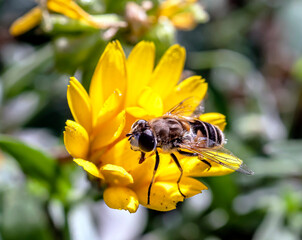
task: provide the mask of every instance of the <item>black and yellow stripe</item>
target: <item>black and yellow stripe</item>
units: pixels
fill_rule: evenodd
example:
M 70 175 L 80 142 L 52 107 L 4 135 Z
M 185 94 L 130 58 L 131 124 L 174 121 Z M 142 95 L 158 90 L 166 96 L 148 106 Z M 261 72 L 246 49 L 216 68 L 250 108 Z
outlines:
M 199 137 L 205 138 L 206 142 L 206 146 L 203 147 L 212 148 L 216 146 L 220 146 L 224 144 L 224 136 L 221 130 L 217 127 L 209 123 L 197 120 L 195 120 L 189 124 L 191 124 L 192 131 L 196 138 L 201 138 Z

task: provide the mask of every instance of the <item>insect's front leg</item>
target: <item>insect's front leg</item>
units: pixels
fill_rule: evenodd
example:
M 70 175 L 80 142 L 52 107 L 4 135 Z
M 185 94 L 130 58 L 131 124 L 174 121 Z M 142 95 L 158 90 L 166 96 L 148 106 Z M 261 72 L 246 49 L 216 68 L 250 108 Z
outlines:
M 139 160 L 139 164 L 143 163 L 145 160 L 145 153 L 143 152 L 141 152 L 141 155 Z
M 156 159 L 153 173 L 152 179 L 149 186 L 148 191 L 148 198 L 147 203 L 149 206 L 150 202 L 150 199 L 151 189 L 154 181 L 155 175 L 159 165 L 160 158 L 157 150 L 155 150 L 156 155 Z
M 198 156 L 198 157 L 201 161 L 207 165 L 208 165 L 208 167 L 207 171 L 209 171 L 212 166 L 211 165 L 207 160 L 203 159 L 203 155 L 195 153 L 183 151 L 184 150 L 177 149 L 178 153 L 182 154 L 180 155 L 195 157 L 193 156 Z

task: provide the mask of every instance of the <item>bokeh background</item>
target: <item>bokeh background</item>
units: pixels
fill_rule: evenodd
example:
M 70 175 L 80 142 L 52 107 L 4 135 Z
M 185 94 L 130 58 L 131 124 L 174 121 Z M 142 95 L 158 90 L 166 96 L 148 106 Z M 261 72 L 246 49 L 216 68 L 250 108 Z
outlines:
M 137 213 L 133 214 L 108 208 L 103 202 L 101 192 L 91 187 L 84 171 L 75 165 L 67 154 L 63 145 L 62 136 L 66 119 L 71 118 L 66 99 L 66 91 L 69 77 L 76 74 L 87 88 L 97 60 L 108 41 L 100 37 L 100 32 L 89 29 L 72 29 L 57 24 L 51 32 L 46 33 L 39 27 L 17 37 L 10 36 L 8 29 L 12 22 L 35 5 L 33 0 L 0 0 L 0 127 L 0 239 L 92 239 L 136 239 L 151 240 L 160 239 L 217 240 L 221 239 L 294 240 L 302 239 L 302 40 L 302 2 L 298 0 L 200 0 L 211 19 L 190 31 L 178 31 L 170 25 L 159 26 L 143 38 L 156 42 L 158 58 L 169 45 L 176 41 L 187 49 L 186 74 L 193 72 L 203 76 L 209 84 L 209 90 L 204 104 L 206 112 L 219 112 L 226 115 L 228 124 L 225 133 L 228 140 L 227 148 L 237 155 L 255 172 L 255 176 L 247 176 L 236 173 L 221 177 L 202 178 L 210 189 L 181 203 L 176 210 L 164 213 L 150 210 L 140 207 Z M 112 13 L 122 16 L 127 1 L 93 0 L 77 1 L 84 9 L 93 13 Z M 127 53 L 137 39 L 129 39 L 122 31 L 111 39 L 120 39 Z M 56 193 L 52 187 L 51 170 L 56 173 Z

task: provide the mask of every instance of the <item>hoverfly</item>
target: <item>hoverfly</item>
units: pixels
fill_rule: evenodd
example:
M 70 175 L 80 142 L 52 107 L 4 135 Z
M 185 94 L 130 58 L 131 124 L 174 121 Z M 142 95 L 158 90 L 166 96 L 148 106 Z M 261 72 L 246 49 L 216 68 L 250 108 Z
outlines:
M 159 154 L 156 148 L 160 148 L 165 153 L 169 153 L 179 169 L 180 175 L 177 181 L 178 190 L 183 197 L 187 197 L 181 191 L 179 184 L 183 174 L 183 170 L 177 158 L 174 153 L 177 152 L 182 155 L 187 156 L 197 156 L 203 162 L 208 165 L 208 171 L 211 167 L 211 161 L 238 172 L 249 175 L 254 175 L 253 171 L 249 170 L 243 162 L 229 151 L 223 147 L 225 143 L 225 138 L 223 132 L 216 126 L 198 119 L 200 112 L 195 112 L 194 116 L 185 116 L 189 113 L 192 113 L 197 105 L 193 102 L 198 100 L 192 98 L 188 98 L 181 102 L 161 117 L 155 118 L 149 121 L 143 120 L 138 120 L 132 124 L 130 133 L 126 135 L 129 139 L 132 150 L 142 152 L 139 161 L 140 164 L 144 162 L 146 153 L 154 151 L 156 155 L 156 159 L 152 178 L 148 190 L 148 199 L 147 203 L 150 204 L 150 198 L 151 190 L 154 179 L 160 160 Z

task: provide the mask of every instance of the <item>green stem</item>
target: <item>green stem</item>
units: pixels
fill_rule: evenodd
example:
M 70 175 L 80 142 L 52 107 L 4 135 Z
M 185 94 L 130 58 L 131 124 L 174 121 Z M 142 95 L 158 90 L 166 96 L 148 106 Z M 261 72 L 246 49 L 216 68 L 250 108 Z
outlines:
M 70 230 L 69 226 L 68 217 L 69 209 L 71 209 L 67 206 L 64 206 L 64 220 L 65 218 L 64 227 L 64 240 L 69 240 L 71 239 L 70 234 Z
M 52 234 L 53 235 L 53 239 L 61 240 L 65 240 L 63 238 L 63 233 L 61 229 L 58 229 L 54 223 L 53 219 L 52 218 L 49 211 L 49 202 L 50 204 L 49 200 L 47 201 L 46 202 L 44 206 L 44 210 L 46 214 L 46 216 L 48 223 L 49 226 Z

